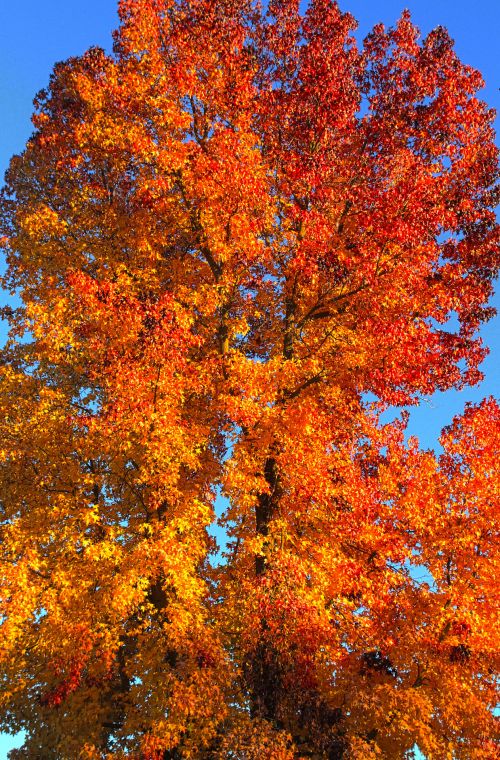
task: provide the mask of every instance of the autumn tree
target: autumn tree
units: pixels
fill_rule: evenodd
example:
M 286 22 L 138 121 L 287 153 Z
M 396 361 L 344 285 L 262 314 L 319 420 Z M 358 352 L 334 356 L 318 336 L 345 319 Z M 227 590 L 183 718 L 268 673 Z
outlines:
M 272 1 L 265 9 L 247 0 L 121 0 L 112 55 L 96 48 L 56 66 L 48 88 L 35 99 L 34 134 L 8 171 L 0 211 L 8 266 L 3 285 L 20 295 L 22 306 L 7 312 L 12 328 L 1 358 L 0 407 L 1 641 L 0 728 L 26 732 L 26 744 L 11 757 L 49 760 L 217 758 L 255 760 L 404 758 L 417 743 L 429 759 L 494 760 L 499 733 L 494 714 L 499 661 L 498 532 L 500 406 L 492 399 L 468 409 L 443 433 L 440 457 L 405 439 L 405 415 L 383 425 L 381 411 L 418 403 L 423 394 L 478 383 L 484 351 L 478 336 L 500 260 L 495 215 L 498 170 L 491 111 L 477 98 L 481 75 L 458 60 L 447 32 L 440 27 L 421 40 L 406 11 L 392 30 L 377 26 L 359 48 L 353 36 L 355 21 L 331 0 L 312 0 L 303 15 L 293 0 Z M 217 494 L 229 504 L 220 521 L 229 538 L 223 561 L 217 561 L 212 531 Z

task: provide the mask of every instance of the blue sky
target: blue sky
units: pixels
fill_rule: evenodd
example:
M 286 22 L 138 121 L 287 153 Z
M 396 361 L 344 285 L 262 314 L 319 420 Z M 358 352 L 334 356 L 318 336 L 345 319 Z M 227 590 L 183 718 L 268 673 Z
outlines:
M 78 55 L 94 44 L 110 49 L 111 31 L 117 24 L 116 0 L 4 0 L 0 5 L 0 169 L 2 178 L 11 156 L 22 149 L 31 132 L 30 116 L 34 94 L 47 84 L 53 64 L 72 55 Z M 378 2 L 363 0 L 345 0 L 340 6 L 358 18 L 360 37 L 364 36 L 379 20 L 392 25 L 405 6 L 409 8 L 415 22 L 424 33 L 438 25 L 446 26 L 455 40 L 457 51 L 463 61 L 479 69 L 487 83 L 482 97 L 492 106 L 500 110 L 500 67 L 497 42 L 500 38 L 500 6 L 497 0 L 478 0 L 473 4 L 468 0 L 382 0 Z M 410 432 L 418 436 L 425 447 L 435 447 L 441 427 L 450 422 L 454 414 L 461 412 L 466 401 L 478 401 L 486 395 L 500 396 L 500 317 L 484 327 L 482 335 L 491 352 L 483 366 L 486 377 L 480 387 L 436 395 L 411 412 Z M 0 760 L 6 759 L 8 749 L 20 743 L 0 735 Z M 497 294 L 492 303 L 500 310 L 500 298 Z M 5 338 L 5 330 L 0 329 L 0 342 Z

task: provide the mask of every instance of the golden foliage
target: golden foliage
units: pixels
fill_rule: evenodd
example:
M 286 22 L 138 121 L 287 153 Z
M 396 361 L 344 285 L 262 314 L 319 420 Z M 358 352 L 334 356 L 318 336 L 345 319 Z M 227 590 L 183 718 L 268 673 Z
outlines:
M 392 31 L 377 26 L 359 50 L 353 39 L 354 20 L 328 0 L 313 0 L 302 18 L 295 2 L 271 2 L 265 13 L 248 0 L 122 0 L 112 56 L 96 48 L 56 66 L 48 89 L 37 96 L 33 138 L 12 162 L 0 206 L 8 266 L 3 283 L 21 296 L 22 307 L 10 313 L 11 337 L 2 353 L 0 387 L 1 672 L 0 713 L 3 730 L 26 730 L 26 746 L 11 756 L 63 760 L 211 758 L 250 760 L 404 758 L 416 743 L 429 758 L 493 759 L 499 735 L 493 711 L 497 698 L 499 609 L 498 587 L 499 406 L 492 398 L 467 410 L 443 433 L 441 457 L 405 439 L 405 416 L 383 425 L 380 414 L 389 407 L 418 403 L 420 395 L 477 382 L 484 350 L 476 336 L 499 264 L 499 231 L 493 212 L 498 168 L 491 113 L 476 97 L 481 77 L 458 60 L 446 32 L 440 28 L 421 41 L 406 12 Z M 229 536 L 223 562 L 215 562 L 214 505 L 220 492 L 228 501 L 221 523 Z M 458 329 L 443 325 L 453 314 Z

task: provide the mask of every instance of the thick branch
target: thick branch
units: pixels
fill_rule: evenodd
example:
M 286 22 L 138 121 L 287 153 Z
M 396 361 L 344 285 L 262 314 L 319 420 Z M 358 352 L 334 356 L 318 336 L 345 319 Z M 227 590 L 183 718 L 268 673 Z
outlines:
M 275 458 L 271 456 L 266 459 L 264 470 L 264 476 L 268 487 L 268 491 L 261 493 L 258 498 L 258 504 L 256 508 L 256 530 L 257 534 L 265 537 L 269 536 L 269 525 L 274 515 L 279 501 L 280 491 L 280 480 L 277 465 Z M 266 564 L 266 558 L 263 553 L 256 556 L 255 561 L 255 568 L 257 577 L 265 572 Z M 265 541 L 263 549 L 265 550 L 268 541 Z

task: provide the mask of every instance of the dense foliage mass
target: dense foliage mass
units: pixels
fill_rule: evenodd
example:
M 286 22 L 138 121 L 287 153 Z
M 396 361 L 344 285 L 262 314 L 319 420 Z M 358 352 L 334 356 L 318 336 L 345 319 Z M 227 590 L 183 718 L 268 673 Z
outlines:
M 0 553 L 0 728 L 26 731 L 26 743 L 12 757 L 51 760 L 226 758 L 253 760 L 404 758 L 416 743 L 429 759 L 493 760 L 499 735 L 494 711 L 499 661 L 498 535 L 500 407 L 492 398 L 466 410 L 443 434 L 440 457 L 405 439 L 405 417 L 382 425 L 381 410 L 416 403 L 424 394 L 478 382 L 484 350 L 477 336 L 500 261 L 496 205 L 498 168 L 491 113 L 477 97 L 481 76 L 458 60 L 445 29 L 438 28 L 421 41 L 406 12 L 393 30 L 376 26 L 359 49 L 352 35 L 356 23 L 331 0 L 313 0 L 303 16 L 293 0 L 272 1 L 265 11 L 247 0 L 122 0 L 112 55 L 96 48 L 56 66 L 48 88 L 36 98 L 35 133 L 8 171 L 0 214 L 9 269 L 3 283 L 21 296 L 22 307 L 10 310 L 11 338 L 1 355 Z M 228 499 L 222 523 L 230 539 L 222 563 L 212 535 L 217 493 Z

